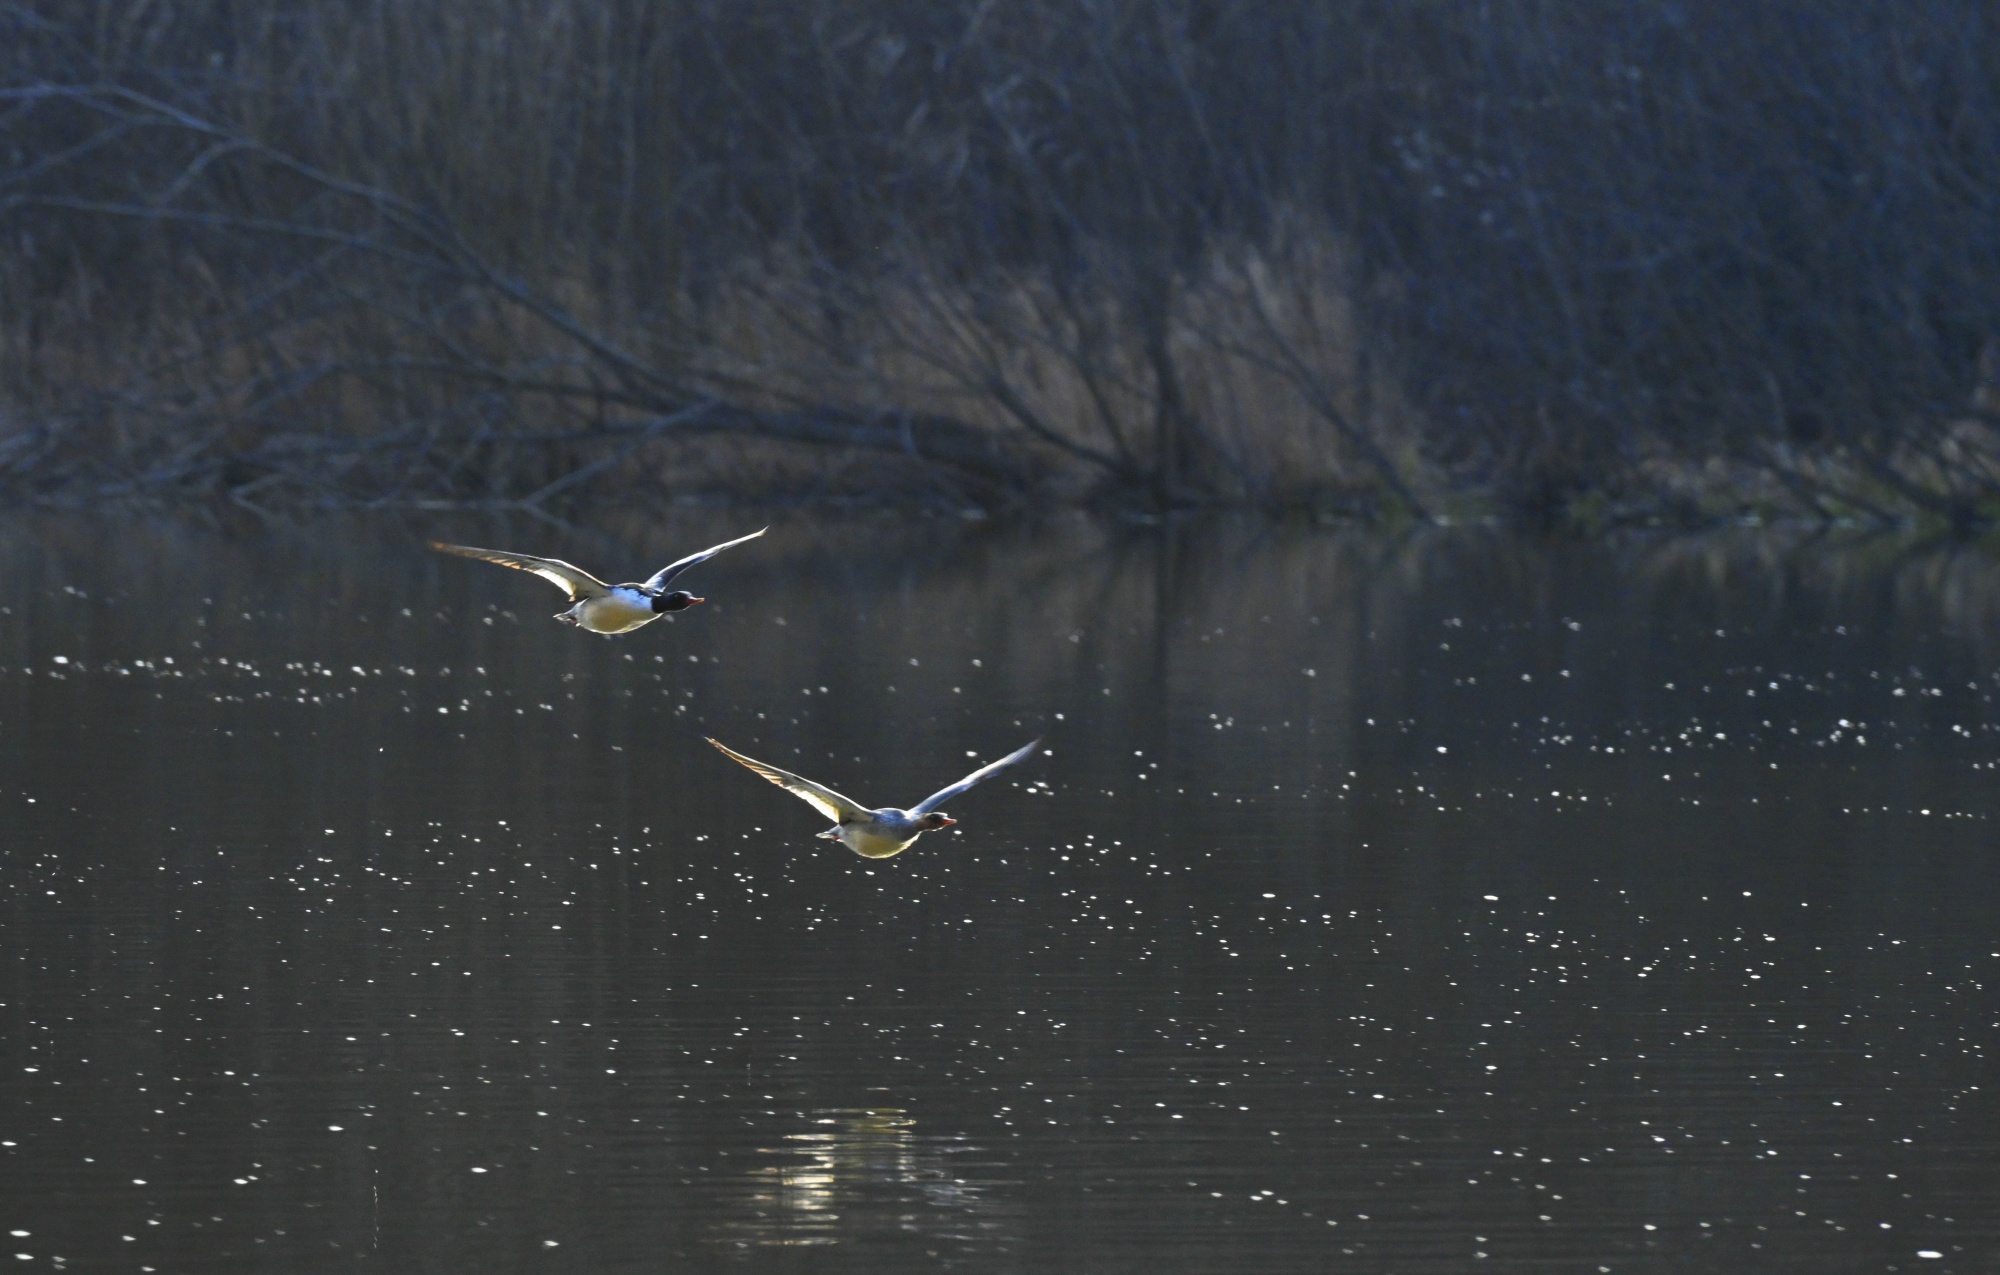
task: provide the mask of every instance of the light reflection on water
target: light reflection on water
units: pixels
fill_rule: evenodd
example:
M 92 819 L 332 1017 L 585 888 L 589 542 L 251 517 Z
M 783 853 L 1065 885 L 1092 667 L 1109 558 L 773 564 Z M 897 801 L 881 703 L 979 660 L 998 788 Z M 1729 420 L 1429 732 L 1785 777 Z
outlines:
M 783 523 L 701 581 L 710 606 L 610 641 L 552 624 L 554 589 L 423 552 L 425 536 L 539 549 L 629 575 L 736 528 L 724 517 L 596 530 L 330 522 L 299 530 L 15 519 L 0 551 L 0 1219 L 21 1269 L 288 1270 L 1247 1270 L 1989 1270 L 2000 1253 L 1995 1214 L 1995 694 L 2000 570 L 1985 551 L 1753 534 L 1581 546 L 1458 531 L 1399 538 L 1211 524 L 1163 530 Z M 708 750 L 703 733 L 875 801 L 923 791 L 1038 732 L 1053 752 L 951 803 L 960 825 L 883 864 L 825 845 L 813 812 Z
M 741 1193 L 715 1225 L 717 1242 L 748 1247 L 822 1246 L 902 1232 L 954 1244 L 996 1244 L 1018 1239 L 997 1215 L 990 1185 L 962 1178 L 953 1159 L 973 1149 L 962 1135 L 944 1138 L 917 1133 L 917 1121 L 901 1108 L 815 1111 L 808 1117 L 810 1128 L 784 1133 L 776 1144 L 757 1148 L 749 1154 L 773 1161 L 748 1170 L 737 1182 Z

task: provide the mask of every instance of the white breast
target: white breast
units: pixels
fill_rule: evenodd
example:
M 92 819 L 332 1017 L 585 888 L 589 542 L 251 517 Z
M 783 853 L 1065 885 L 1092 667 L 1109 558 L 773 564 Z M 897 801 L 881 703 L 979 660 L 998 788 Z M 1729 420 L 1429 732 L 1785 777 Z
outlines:
M 840 840 L 852 850 L 867 858 L 886 858 L 900 852 L 916 839 L 915 834 L 901 833 L 890 833 L 878 827 L 871 828 L 860 825 L 846 825 L 841 830 Z
M 657 618 L 657 613 L 652 610 L 651 599 L 645 595 L 629 589 L 615 588 L 604 597 L 586 600 L 577 607 L 580 625 L 595 632 L 609 634 L 627 632 Z

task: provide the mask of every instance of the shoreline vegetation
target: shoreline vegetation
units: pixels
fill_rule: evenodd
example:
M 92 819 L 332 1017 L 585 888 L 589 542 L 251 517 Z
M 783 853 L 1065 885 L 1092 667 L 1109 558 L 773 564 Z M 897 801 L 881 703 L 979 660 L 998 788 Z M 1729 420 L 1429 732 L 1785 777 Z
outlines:
M 891 504 L 971 515 L 1080 505 L 1145 517 L 1210 506 L 1330 520 L 1500 519 L 1582 527 L 1759 519 L 1982 528 L 2000 518 L 2000 21 L 1977 0 L 1587 3 L 946 0 L 297 0 L 29 0 L 0 16 L 0 500 L 61 505 L 221 499 L 248 506 L 568 509 L 578 504 L 720 500 Z

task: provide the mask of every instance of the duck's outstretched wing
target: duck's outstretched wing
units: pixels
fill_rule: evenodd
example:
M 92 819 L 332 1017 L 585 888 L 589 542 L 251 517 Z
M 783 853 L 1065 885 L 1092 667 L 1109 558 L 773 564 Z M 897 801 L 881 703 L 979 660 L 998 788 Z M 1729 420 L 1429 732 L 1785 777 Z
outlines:
M 914 815 L 926 814 L 1002 770 L 1023 760 L 1035 752 L 1041 742 L 1039 738 L 1004 757 L 977 770 L 951 785 L 933 794 L 909 811 Z
M 809 803 L 831 819 L 841 822 L 870 813 L 866 808 L 828 788 L 791 773 L 736 753 L 713 738 L 704 737 L 716 748 L 730 758 Z
M 565 589 L 572 601 L 608 594 L 609 586 L 588 573 L 564 561 L 494 550 L 435 542 L 429 546 L 440 551 L 531 572 Z
M 716 545 L 678 560 L 656 573 L 643 583 L 643 588 L 649 591 L 664 589 L 677 575 L 727 549 L 762 536 L 768 528 L 764 528 L 754 533 Z

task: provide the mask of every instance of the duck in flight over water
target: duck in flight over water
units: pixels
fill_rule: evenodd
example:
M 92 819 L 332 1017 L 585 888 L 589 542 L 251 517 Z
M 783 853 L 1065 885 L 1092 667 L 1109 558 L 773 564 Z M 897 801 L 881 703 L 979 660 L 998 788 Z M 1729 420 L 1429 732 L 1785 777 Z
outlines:
M 473 547 L 431 542 L 436 550 L 531 572 L 565 589 L 574 605 L 553 617 L 558 620 L 606 636 L 627 633 L 656 619 L 661 614 L 683 610 L 706 600 L 682 590 L 666 591 L 666 586 L 681 573 L 725 550 L 762 536 L 767 528 L 687 556 L 665 567 L 644 582 L 610 585 L 565 561 Z
M 723 754 L 801 798 L 835 821 L 837 826 L 816 835 L 826 839 L 837 840 L 861 856 L 873 859 L 890 857 L 909 847 L 924 832 L 951 826 L 957 822 L 938 811 L 938 807 L 1000 771 L 1027 758 L 1037 750 L 1041 740 L 1034 741 L 937 792 L 910 809 L 885 808 L 870 810 L 823 786 L 786 771 L 738 754 L 711 737 L 707 740 Z

